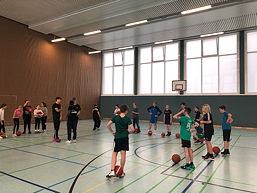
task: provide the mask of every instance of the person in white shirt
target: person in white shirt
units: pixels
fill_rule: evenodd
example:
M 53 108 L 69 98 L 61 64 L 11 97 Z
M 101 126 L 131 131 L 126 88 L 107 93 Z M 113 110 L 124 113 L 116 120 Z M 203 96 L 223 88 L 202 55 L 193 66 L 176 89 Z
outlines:
M 34 111 L 35 125 L 35 133 L 39 133 L 39 131 L 41 119 L 44 114 L 42 110 L 41 111 L 41 106 L 39 105 L 37 105 L 35 110 Z
M 4 119 L 4 114 L 5 110 L 7 107 L 7 105 L 6 104 L 2 104 L 0 107 L 0 132 L 6 133 Z

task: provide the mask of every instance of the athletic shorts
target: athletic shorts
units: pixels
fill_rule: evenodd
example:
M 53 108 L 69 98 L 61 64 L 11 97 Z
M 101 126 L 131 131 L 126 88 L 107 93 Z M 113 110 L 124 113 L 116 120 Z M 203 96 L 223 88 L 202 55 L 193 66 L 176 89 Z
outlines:
M 204 129 L 204 137 L 206 141 L 211 141 L 212 139 L 212 137 L 214 133 L 214 129 Z
M 229 142 L 230 140 L 231 130 L 229 129 L 225 130 L 223 130 L 223 141 Z
M 199 133 L 203 133 L 203 131 L 202 127 L 199 126 L 195 128 L 198 134 Z
M 165 125 L 171 125 L 171 123 L 170 119 L 165 119 Z
M 153 124 L 157 123 L 157 117 L 151 117 L 150 122 L 151 123 L 155 123 Z
M 191 148 L 191 141 L 189 140 L 185 140 L 181 139 L 182 146 L 183 148 L 188 147 L 186 148 Z
M 125 138 L 120 138 L 114 139 L 115 144 L 114 148 L 114 152 L 127 151 L 129 151 L 129 138 L 127 137 Z

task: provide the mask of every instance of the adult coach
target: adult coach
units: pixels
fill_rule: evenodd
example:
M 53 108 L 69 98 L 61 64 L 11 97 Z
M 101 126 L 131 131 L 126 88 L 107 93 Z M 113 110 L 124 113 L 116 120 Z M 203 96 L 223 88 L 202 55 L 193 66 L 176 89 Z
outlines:
M 60 142 L 61 140 L 59 138 L 58 134 L 60 126 L 60 125 L 62 118 L 62 109 L 61 104 L 62 98 L 60 97 L 56 97 L 56 101 L 52 106 L 52 111 L 54 126 L 54 137 L 52 141 Z

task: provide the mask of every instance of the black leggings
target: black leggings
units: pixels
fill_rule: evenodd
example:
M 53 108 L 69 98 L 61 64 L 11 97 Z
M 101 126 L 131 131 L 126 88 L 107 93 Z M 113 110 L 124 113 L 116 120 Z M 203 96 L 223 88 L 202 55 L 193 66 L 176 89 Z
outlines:
M 136 128 L 135 126 L 137 126 L 137 130 L 140 131 L 139 120 L 138 118 L 133 118 L 133 127 Z
M 26 129 L 28 126 L 28 131 L 31 132 L 30 127 L 31 129 L 31 116 L 25 116 L 24 119 L 24 133 L 26 133 Z
M 54 139 L 59 139 L 58 133 L 60 128 L 60 122 L 61 122 L 59 117 L 55 117 L 53 118 L 54 126 Z
M 5 127 L 4 121 L 2 121 L 3 123 L 0 122 L 0 132 L 3 131 L 5 133 L 6 132 Z
M 46 130 L 46 126 L 47 116 L 45 116 L 41 118 L 42 124 L 42 129 L 43 131 Z
M 94 122 L 94 129 L 99 128 L 101 124 L 101 122 L 100 118 L 93 118 Z
M 13 134 L 15 134 L 19 129 L 19 118 L 13 118 L 13 124 L 14 122 L 13 130 Z
M 35 130 L 39 130 L 40 126 L 41 118 L 37 117 L 35 117 Z
M 73 140 L 76 140 L 77 136 L 77 120 L 68 120 L 67 123 L 67 127 L 68 139 L 70 142 L 71 138 L 71 133 L 73 130 Z

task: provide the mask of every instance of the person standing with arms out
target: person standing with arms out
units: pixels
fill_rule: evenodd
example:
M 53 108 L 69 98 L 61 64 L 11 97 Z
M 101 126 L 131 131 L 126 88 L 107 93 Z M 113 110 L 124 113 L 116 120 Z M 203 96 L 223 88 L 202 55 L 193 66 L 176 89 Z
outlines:
M 6 133 L 5 126 L 4 116 L 5 110 L 7 107 L 7 105 L 6 104 L 2 104 L 0 107 L 0 133 L 2 130 L 5 134 Z
M 34 111 L 33 115 L 34 113 L 35 123 L 35 133 L 39 133 L 41 131 L 39 131 L 41 119 L 44 113 L 43 112 L 41 109 L 41 106 L 39 105 L 37 105 L 35 110 Z
M 25 100 L 25 102 L 23 106 L 23 113 L 24 125 L 24 129 L 23 134 L 26 134 L 26 129 L 28 126 L 28 130 L 29 132 L 27 133 L 31 134 L 31 124 L 32 112 L 32 108 L 30 104 L 30 101 L 29 100 Z
M 154 125 L 154 135 L 156 135 L 157 128 L 157 124 L 158 118 L 162 113 L 162 112 L 157 106 L 157 102 L 153 102 L 152 104 L 153 105 L 148 108 L 147 109 L 147 110 L 151 116 L 149 126 L 149 131 L 151 130 L 152 126 L 153 123 Z
M 139 124 L 139 111 L 136 103 L 132 103 L 132 112 L 133 124 L 134 128 L 138 127 L 137 128 L 135 132 L 139 133 L 141 132 Z
M 42 132 L 46 132 L 46 124 L 48 113 L 48 111 L 47 106 L 45 102 L 42 102 L 41 105 L 41 109 L 43 113 L 43 116 L 41 117 L 42 127 Z
M 81 114 L 81 108 L 79 104 L 77 104 L 77 100 L 74 96 L 72 100 L 74 101 L 74 108 L 76 108 L 77 113 L 76 122 L 76 126 L 77 128 L 80 112 Z
M 14 125 L 13 128 L 13 137 L 14 137 L 18 136 L 16 134 L 19 130 L 19 120 L 22 115 L 23 111 L 23 108 L 20 104 L 17 109 L 14 110 L 13 117 L 12 116 Z
M 95 130 L 99 128 L 101 124 L 101 119 L 99 107 L 95 104 L 93 110 L 92 111 L 94 123 L 94 127 L 93 130 Z
M 54 126 L 54 139 L 53 137 L 52 141 L 60 142 L 61 140 L 59 138 L 58 133 L 60 128 L 60 124 L 62 119 L 62 109 L 61 104 L 62 98 L 60 97 L 56 97 L 56 101 L 52 106 L 52 110 Z
M 77 133 L 77 115 L 78 111 L 77 111 L 78 109 L 75 104 L 74 101 L 75 100 L 71 100 L 69 104 L 67 118 L 67 126 L 68 140 L 65 142 L 68 144 L 73 143 L 71 142 L 75 143 L 76 143 Z M 73 140 L 71 141 L 71 133 L 73 130 Z
M 224 147 L 224 151 L 220 153 L 224 155 L 229 155 L 230 153 L 229 149 L 230 143 L 230 138 L 232 126 L 231 125 L 233 121 L 232 116 L 232 114 L 227 112 L 226 109 L 227 108 L 223 105 L 222 104 L 219 108 L 219 112 L 222 113 L 223 117 L 222 115 L 222 125 L 223 135 Z
M 172 117 L 172 111 L 170 109 L 169 105 L 167 105 L 165 106 L 164 115 L 164 124 L 165 124 L 167 129 L 167 133 L 166 136 L 170 136 L 171 134 Z

